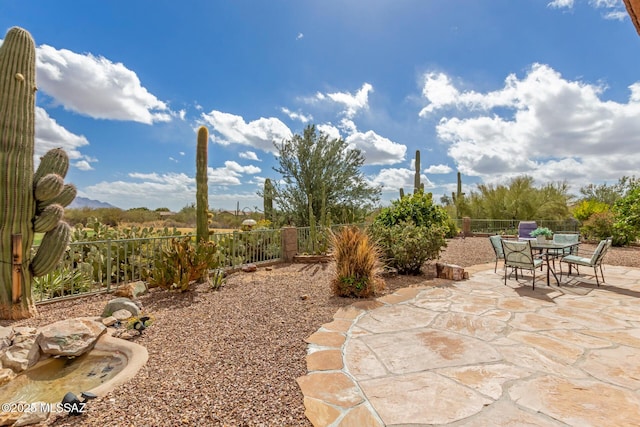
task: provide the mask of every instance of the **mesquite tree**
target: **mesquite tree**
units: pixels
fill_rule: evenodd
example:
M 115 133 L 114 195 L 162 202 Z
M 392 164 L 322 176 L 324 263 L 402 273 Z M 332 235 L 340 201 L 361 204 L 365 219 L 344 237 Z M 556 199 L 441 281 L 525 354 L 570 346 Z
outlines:
M 69 242 L 70 236 L 69 226 L 61 220 L 66 206 L 75 198 L 76 190 L 72 184 L 64 184 L 64 178 L 69 166 L 69 158 L 62 149 L 50 150 L 41 160 L 38 168 L 34 175 L 35 111 L 35 65 L 36 61 L 35 44 L 30 34 L 22 28 L 14 27 L 9 30 L 0 49 L 0 318 L 20 319 L 33 316 L 36 312 L 31 293 L 32 279 L 52 271 L 59 262 Z M 37 253 L 32 258 L 31 249 L 35 232 L 45 233 Z M 19 262 L 18 253 L 23 257 Z

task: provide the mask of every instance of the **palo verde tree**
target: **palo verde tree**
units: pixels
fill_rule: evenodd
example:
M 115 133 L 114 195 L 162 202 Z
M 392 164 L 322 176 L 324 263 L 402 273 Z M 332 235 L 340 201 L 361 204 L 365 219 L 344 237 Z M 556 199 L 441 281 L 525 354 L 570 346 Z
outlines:
M 309 199 L 312 203 L 311 210 L 315 218 L 321 218 L 323 202 L 328 214 L 334 222 L 350 222 L 361 221 L 379 200 L 381 190 L 367 183 L 361 169 L 365 159 L 360 150 L 349 148 L 346 142 L 340 138 L 336 139 L 316 130 L 315 125 L 308 125 L 301 135 L 295 134 L 292 138 L 275 144 L 278 154 L 279 166 L 273 169 L 282 175 L 282 180 L 274 186 L 274 200 L 284 215 L 292 220 L 296 225 L 303 226 L 309 225 Z

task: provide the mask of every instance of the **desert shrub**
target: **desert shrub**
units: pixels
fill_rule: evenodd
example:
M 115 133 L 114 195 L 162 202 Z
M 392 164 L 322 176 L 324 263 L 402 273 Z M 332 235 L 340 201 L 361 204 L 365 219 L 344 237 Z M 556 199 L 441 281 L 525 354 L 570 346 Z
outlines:
M 626 245 L 635 242 L 640 235 L 640 184 L 630 189 L 624 197 L 616 201 L 612 209 L 615 215 L 616 221 L 614 225 L 614 244 Z
M 584 200 L 577 205 L 573 210 L 573 215 L 577 220 L 581 221 L 585 221 L 589 219 L 593 214 L 605 212 L 610 210 L 610 206 L 603 202 L 591 199 L 589 200 Z
M 332 281 L 332 288 L 334 295 L 342 297 L 354 297 L 365 298 L 375 295 L 379 290 L 383 289 L 384 283 L 378 275 L 381 269 L 380 250 L 364 231 L 354 226 L 352 227 L 345 227 L 330 236 L 331 244 L 336 266 L 335 275 Z
M 613 212 L 605 211 L 604 212 L 594 213 L 585 221 L 580 229 L 580 232 L 584 239 L 592 241 L 600 240 L 613 235 L 613 228 L 615 220 Z
M 212 242 L 201 242 L 196 246 L 189 237 L 171 239 L 167 248 L 165 248 L 157 255 L 150 280 L 150 285 L 183 292 L 189 290 L 193 282 L 208 278 L 208 270 L 219 266 L 219 255 L 216 244 Z
M 418 192 L 393 201 L 391 206 L 382 209 L 370 227 L 371 234 L 383 250 L 385 263 L 389 266 L 396 268 L 400 274 L 420 274 L 422 265 L 426 261 L 438 258 L 441 248 L 446 246 L 445 236 L 454 232 L 457 228 L 443 208 L 433 204 L 431 193 Z
M 417 226 L 408 220 L 404 222 L 388 227 L 374 222 L 370 227 L 371 233 L 383 250 L 384 256 L 383 260 L 388 266 L 396 268 L 400 274 L 410 274 L 417 275 L 421 273 L 421 267 L 426 261 L 438 258 L 441 248 L 446 246 L 445 234 L 446 230 L 441 226 Z

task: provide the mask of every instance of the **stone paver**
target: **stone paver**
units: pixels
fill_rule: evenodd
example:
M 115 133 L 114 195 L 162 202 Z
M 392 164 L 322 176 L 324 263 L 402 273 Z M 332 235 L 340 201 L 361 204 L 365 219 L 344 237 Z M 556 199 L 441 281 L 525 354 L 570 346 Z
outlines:
M 437 281 L 439 286 L 405 288 L 374 301 L 361 301 L 337 311 L 332 322 L 323 325 L 308 339 L 307 374 L 297 380 L 304 395 L 305 413 L 314 426 L 401 426 L 405 425 L 506 426 L 640 426 L 640 269 L 605 266 L 606 282 L 598 288 L 589 272 L 571 278 L 560 287 L 540 284 L 533 290 L 528 275 L 518 281 L 510 279 L 504 287 L 502 272 L 493 273 L 493 263 L 469 268 L 471 279 L 459 282 Z

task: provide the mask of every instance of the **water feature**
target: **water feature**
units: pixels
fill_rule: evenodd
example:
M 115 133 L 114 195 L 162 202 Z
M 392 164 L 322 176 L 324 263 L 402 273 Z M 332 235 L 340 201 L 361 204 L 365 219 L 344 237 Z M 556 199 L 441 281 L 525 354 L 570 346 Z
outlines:
M 39 401 L 51 403 L 59 403 L 66 393 L 70 391 L 77 395 L 84 391 L 88 391 L 104 384 L 112 379 L 123 370 L 127 363 L 127 357 L 121 352 L 107 351 L 95 349 L 83 355 L 72 359 L 66 357 L 45 359 L 26 371 L 18 375 L 11 381 L 0 388 L 0 402 L 34 402 Z

